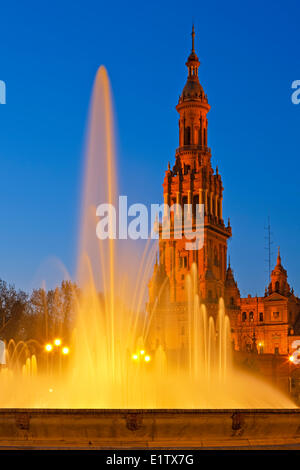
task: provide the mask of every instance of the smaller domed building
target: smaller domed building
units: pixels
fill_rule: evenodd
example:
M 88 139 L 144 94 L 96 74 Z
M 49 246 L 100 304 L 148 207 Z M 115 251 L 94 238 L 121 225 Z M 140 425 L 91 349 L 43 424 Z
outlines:
M 272 272 L 269 286 L 266 288 L 264 297 L 254 297 L 240 298 L 230 265 L 227 271 L 228 281 L 231 287 L 232 297 L 227 302 L 235 304 L 238 307 L 236 313 L 231 319 L 235 349 L 239 351 L 251 351 L 253 347 L 253 340 L 256 344 L 257 350 L 259 354 L 278 354 L 283 355 L 292 353 L 294 349 L 293 344 L 295 340 L 300 339 L 298 335 L 300 332 L 300 299 L 295 296 L 287 281 L 287 272 L 282 265 L 280 250 L 278 249 L 277 263 Z

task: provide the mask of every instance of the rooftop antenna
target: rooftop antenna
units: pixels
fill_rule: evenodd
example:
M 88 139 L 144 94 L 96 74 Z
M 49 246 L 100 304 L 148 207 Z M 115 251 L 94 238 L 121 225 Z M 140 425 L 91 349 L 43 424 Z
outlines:
M 195 52 L 194 45 L 195 32 L 194 27 L 194 23 L 192 26 L 192 34 L 191 32 L 192 40 L 192 53 L 193 53 Z
M 273 245 L 271 228 L 270 221 L 270 216 L 268 216 L 268 219 L 267 226 L 265 226 L 266 235 L 265 236 L 265 249 L 267 253 L 267 259 L 264 261 L 267 263 L 268 269 L 268 282 L 269 282 L 271 274 L 272 266 L 272 254 L 273 256 L 272 245 Z

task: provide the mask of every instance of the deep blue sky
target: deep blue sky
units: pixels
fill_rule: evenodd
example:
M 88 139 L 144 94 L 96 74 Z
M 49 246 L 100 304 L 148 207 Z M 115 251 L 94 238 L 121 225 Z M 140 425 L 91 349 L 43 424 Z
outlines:
M 263 294 L 266 281 L 264 227 L 270 214 L 275 250 L 280 243 L 283 261 L 296 292 L 300 294 L 300 259 L 299 240 L 300 230 L 299 151 L 300 107 L 291 103 L 291 82 L 300 78 L 300 7 L 297 1 L 157 1 L 146 2 L 57 1 L 29 1 L 2 2 L 0 37 L 0 80 L 5 80 L 7 87 L 7 105 L 0 105 L 1 212 L 0 251 L 0 277 L 27 290 L 38 284 L 48 269 L 48 257 L 58 257 L 70 272 L 74 273 L 85 127 L 93 79 L 99 65 L 104 64 L 110 75 L 114 97 L 118 135 L 120 179 L 123 194 L 128 193 L 133 202 L 160 202 L 164 172 L 170 159 L 172 163 L 178 140 L 178 120 L 175 106 L 186 79 L 186 68 L 184 64 L 191 47 L 190 33 L 193 20 L 196 28 L 196 49 L 201 62 L 200 80 L 207 94 L 211 108 L 209 115 L 209 144 L 212 149 L 214 167 L 218 165 L 224 184 L 224 216 L 230 216 L 234 237 L 229 243 L 232 265 L 242 293 Z

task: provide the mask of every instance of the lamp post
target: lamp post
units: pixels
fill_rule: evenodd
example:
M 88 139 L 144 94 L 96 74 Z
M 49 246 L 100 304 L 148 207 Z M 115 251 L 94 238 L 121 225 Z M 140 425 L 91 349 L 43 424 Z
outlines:
M 70 348 L 69 347 L 65 345 L 63 347 L 62 340 L 59 338 L 55 338 L 52 345 L 52 343 L 47 343 L 44 348 L 46 353 L 47 353 L 47 373 L 49 373 L 49 354 L 54 353 L 55 357 L 57 358 L 58 356 L 58 364 L 59 374 L 61 374 L 62 370 L 62 359 L 64 356 L 68 356 L 70 352 Z M 55 364 L 57 364 L 57 359 L 56 359 Z M 56 365 L 56 369 L 57 369 L 57 365 Z
M 149 363 L 151 360 L 151 356 L 148 354 L 146 354 L 145 350 L 141 350 L 136 353 L 133 353 L 132 355 L 132 359 L 134 362 L 142 364 L 144 362 Z
M 63 368 L 65 369 L 66 365 L 66 360 L 70 353 L 70 348 L 68 346 L 64 346 L 63 348 L 62 346 L 61 355 L 61 361 L 62 361 L 61 363 Z M 64 358 L 66 359 L 63 359 Z
M 145 365 L 149 364 L 151 360 L 151 356 L 149 354 L 148 355 L 144 349 L 142 349 L 132 354 L 131 358 L 132 358 L 133 363 L 137 364 L 139 368 L 140 386 L 141 400 L 141 404 L 143 407 L 144 397 L 144 381 Z
M 53 349 L 53 345 L 51 343 L 47 343 L 44 348 L 46 353 L 46 366 L 47 374 L 49 374 L 49 355 L 52 351 Z
M 61 374 L 61 356 L 60 351 L 61 353 L 60 349 L 62 342 L 63 341 L 59 338 L 55 338 L 57 339 L 54 339 L 54 344 L 56 347 L 56 354 L 57 352 L 56 356 L 56 358 L 58 353 L 59 357 L 58 362 L 59 364 L 59 374 Z

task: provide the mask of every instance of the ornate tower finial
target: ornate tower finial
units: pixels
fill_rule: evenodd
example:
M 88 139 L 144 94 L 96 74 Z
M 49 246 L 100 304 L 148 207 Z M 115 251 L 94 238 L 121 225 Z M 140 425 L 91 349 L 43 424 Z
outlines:
M 191 32 L 192 40 L 192 53 L 196 52 L 195 51 L 194 44 L 195 32 L 194 27 L 194 23 L 192 26 L 192 34 Z

